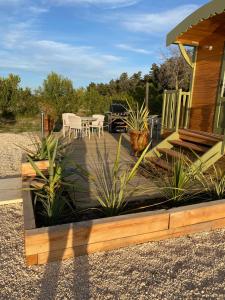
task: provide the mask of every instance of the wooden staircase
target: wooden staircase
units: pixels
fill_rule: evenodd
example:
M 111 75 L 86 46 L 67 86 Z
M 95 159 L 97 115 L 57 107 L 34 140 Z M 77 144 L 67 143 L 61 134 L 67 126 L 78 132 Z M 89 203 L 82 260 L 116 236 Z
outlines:
M 223 136 L 218 135 L 204 132 L 191 130 L 187 129 L 181 129 L 175 132 L 170 135 L 160 143 L 157 146 L 147 153 L 145 160 L 146 164 L 152 164 L 158 167 L 167 171 L 171 171 L 172 169 L 171 164 L 172 160 L 183 158 L 191 161 L 191 167 L 196 168 L 202 167 L 200 168 L 204 171 L 206 170 L 220 159 L 225 153 L 223 145 Z

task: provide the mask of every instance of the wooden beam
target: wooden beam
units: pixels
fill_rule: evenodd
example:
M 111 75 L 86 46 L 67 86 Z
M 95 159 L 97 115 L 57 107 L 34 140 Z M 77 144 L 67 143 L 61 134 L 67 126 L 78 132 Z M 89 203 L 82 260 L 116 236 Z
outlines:
M 182 43 L 178 43 L 179 48 L 181 53 L 185 60 L 192 69 L 194 68 L 194 64 L 190 58 L 183 44 Z

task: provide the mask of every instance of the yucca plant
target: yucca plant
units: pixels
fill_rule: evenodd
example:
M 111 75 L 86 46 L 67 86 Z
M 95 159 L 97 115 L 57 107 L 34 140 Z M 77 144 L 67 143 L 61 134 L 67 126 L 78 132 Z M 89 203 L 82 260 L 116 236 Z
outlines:
M 137 172 L 139 166 L 148 150 L 149 146 L 147 146 L 140 157 L 135 164 L 131 167 L 125 166 L 120 162 L 121 150 L 121 146 L 122 136 L 120 136 L 115 161 L 111 168 L 108 160 L 104 158 L 99 154 L 98 157 L 98 161 L 95 165 L 95 174 L 92 176 L 90 176 L 95 188 L 96 198 L 100 206 L 100 211 L 106 216 L 115 216 L 121 214 L 125 210 L 127 203 L 128 199 L 133 195 L 136 189 L 130 187 L 129 185 L 131 181 L 135 176 Z
M 149 111 L 144 102 L 143 103 L 140 108 L 138 103 L 137 102 L 135 109 L 131 106 L 129 102 L 127 100 L 128 111 L 128 115 L 126 119 L 125 118 L 125 122 L 127 125 L 129 130 L 134 131 L 142 132 L 144 131 L 148 131 L 148 125 Z
M 219 168 L 214 165 L 213 166 L 210 170 L 210 172 L 206 173 L 201 172 L 197 177 L 198 181 L 202 186 L 204 191 L 209 195 L 211 199 L 217 200 L 224 199 L 225 195 L 225 171 L 223 171 Z
M 64 151 L 67 146 L 67 144 L 66 140 L 61 137 L 56 137 L 52 132 L 51 134 L 47 136 L 40 139 L 36 136 L 31 137 L 32 144 L 31 142 L 30 148 L 25 147 L 21 145 L 18 146 L 25 151 L 28 157 L 35 161 L 49 160 L 48 159 L 48 153 L 52 153 L 55 147 L 55 146 L 57 142 L 57 157 L 60 157 L 64 155 Z
M 159 189 L 163 197 L 168 201 L 176 202 L 180 202 L 186 199 L 188 194 L 193 196 L 197 193 L 199 193 L 199 189 L 197 189 L 196 184 L 196 172 L 191 167 L 191 162 L 188 160 L 181 157 L 177 159 L 172 161 L 172 167 L 171 172 L 162 174 L 158 172 L 156 174 L 155 182 Z
M 139 105 L 137 102 L 135 110 L 134 110 L 128 101 L 127 102 L 128 110 L 128 114 L 125 120 L 124 120 L 127 126 L 129 131 L 131 147 L 135 156 L 138 156 L 146 147 L 149 143 L 149 132 L 148 123 L 149 111 L 144 102 L 143 103 L 139 109 Z
M 53 149 L 47 144 L 47 148 L 49 162 L 48 175 L 47 177 L 37 166 L 32 158 L 28 156 L 29 161 L 36 172 L 37 176 L 31 184 L 31 189 L 34 193 L 34 205 L 36 206 L 39 201 L 42 207 L 41 213 L 44 217 L 46 225 L 50 225 L 55 224 L 61 219 L 69 214 L 73 213 L 75 209 L 75 202 L 68 198 L 68 191 L 72 189 L 74 190 L 76 186 L 74 180 L 70 180 L 71 172 L 66 171 L 66 164 L 62 161 L 60 162 L 56 160 L 58 145 L 58 141 L 56 141 Z

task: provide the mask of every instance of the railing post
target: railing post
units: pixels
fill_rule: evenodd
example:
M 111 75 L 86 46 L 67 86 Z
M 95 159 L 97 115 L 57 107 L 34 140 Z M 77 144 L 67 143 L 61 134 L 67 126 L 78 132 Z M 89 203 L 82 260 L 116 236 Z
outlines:
M 221 153 L 223 156 L 225 149 L 225 129 L 224 127 L 223 137 L 223 141 L 222 146 Z
M 180 122 L 180 115 L 181 105 L 182 89 L 179 89 L 178 92 L 177 99 L 177 103 L 176 116 L 175 131 L 177 132 L 179 128 Z
M 164 90 L 163 97 L 163 101 L 162 114 L 161 129 L 161 135 L 163 134 L 164 130 L 165 112 L 166 104 L 167 94 L 167 90 Z

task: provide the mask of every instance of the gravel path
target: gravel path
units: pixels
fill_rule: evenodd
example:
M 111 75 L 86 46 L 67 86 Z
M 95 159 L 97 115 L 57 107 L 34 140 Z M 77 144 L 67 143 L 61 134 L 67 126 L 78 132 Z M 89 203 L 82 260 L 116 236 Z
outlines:
M 20 145 L 24 147 L 28 147 L 32 145 L 31 139 L 33 135 L 28 133 L 15 134 L 11 133 L 0 133 L 0 178 L 2 178 L 12 176 L 17 176 L 20 174 L 21 160 L 22 155 L 23 151 L 22 149 L 17 146 Z
M 21 299 L 25 300 L 40 299 L 76 299 L 81 300 L 92 299 L 96 300 L 109 299 L 139 299 L 225 299 L 225 230 L 210 232 L 187 237 L 145 244 L 109 252 L 91 255 L 68 260 L 61 263 L 53 263 L 43 266 L 26 267 L 23 260 L 23 231 L 22 210 L 21 203 L 16 205 L 0 206 L 1 223 L 0 228 L 0 275 L 0 299 Z

